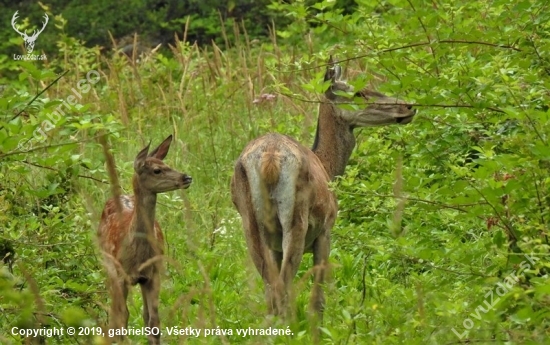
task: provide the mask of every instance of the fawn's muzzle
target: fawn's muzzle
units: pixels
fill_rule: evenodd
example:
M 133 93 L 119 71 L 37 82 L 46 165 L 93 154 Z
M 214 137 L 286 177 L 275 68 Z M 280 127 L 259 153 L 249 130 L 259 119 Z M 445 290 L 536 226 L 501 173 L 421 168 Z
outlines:
M 183 175 L 183 181 L 184 185 L 183 188 L 185 189 L 189 188 L 190 184 L 191 186 L 192 181 L 192 177 L 188 175 Z

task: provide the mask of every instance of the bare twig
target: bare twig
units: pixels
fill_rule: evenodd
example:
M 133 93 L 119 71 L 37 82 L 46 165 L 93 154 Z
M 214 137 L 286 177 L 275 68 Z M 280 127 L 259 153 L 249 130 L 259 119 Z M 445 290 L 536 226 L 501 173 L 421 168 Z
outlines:
M 422 199 L 406 196 L 407 201 L 418 202 L 434 205 L 443 208 L 452 209 L 464 213 L 470 212 L 463 207 L 477 206 L 488 205 L 488 202 L 484 202 L 464 204 L 453 205 Z M 339 193 L 343 193 L 353 195 L 364 196 L 373 195 L 378 197 L 387 198 L 396 198 L 396 196 L 394 195 L 380 194 L 375 192 L 363 193 L 358 193 L 339 191 Z
M 461 108 L 478 109 L 482 110 L 483 109 L 501 113 L 505 113 L 505 111 L 501 109 L 494 107 L 480 107 L 472 105 L 458 104 L 414 104 L 412 103 L 408 105 L 415 107 L 428 107 L 451 108 Z M 319 104 L 324 103 L 329 103 L 318 100 L 312 100 L 299 97 L 290 94 L 274 91 L 276 93 L 289 98 L 295 100 L 307 103 L 315 103 Z M 349 103 L 341 102 L 341 104 L 358 104 L 351 99 Z M 371 103 L 376 103 L 375 101 Z
M 26 160 L 22 160 L 21 163 L 23 163 L 40 168 L 46 169 L 60 173 L 60 170 L 50 167 L 41 165 L 36 163 L 30 162 Z M 94 181 L 106 184 L 108 184 L 106 181 L 100 180 L 96 178 L 90 176 L 82 175 L 78 174 L 80 175 L 76 175 L 77 177 L 82 178 L 90 179 Z
M 70 71 L 66 70 L 53 81 L 48 85 L 41 91 L 32 99 L 28 102 L 26 106 L 22 109 L 7 122 L 10 122 L 12 121 L 21 115 L 27 107 L 28 107 L 41 95 L 45 92 L 59 80 L 66 74 Z M 3 124 L 1 127 L 0 125 L 0 129 L 4 128 Z
M 441 40 L 436 42 L 439 43 L 460 44 L 472 44 L 483 45 L 497 48 L 506 49 L 510 49 L 519 52 L 523 51 L 522 50 L 516 47 L 508 45 L 496 44 L 488 42 L 475 41 L 461 40 Z
M 430 45 L 429 49 L 432 55 L 434 61 L 435 67 L 436 75 L 439 76 L 439 69 L 436 56 L 434 49 Z M 431 39 L 427 29 L 425 25 L 420 16 L 417 16 L 417 19 L 420 23 L 422 27 L 428 41 L 431 42 Z M 414 6 L 410 0 L 407 0 L 407 1 L 413 10 L 415 12 L 417 11 L 416 10 Z
M 497 339 L 463 339 L 465 340 L 461 340 L 448 343 L 446 345 L 458 344 L 462 344 L 481 343 L 491 343 L 500 342 L 503 340 Z
M 8 156 L 19 154 L 27 153 L 42 150 L 57 147 L 76 144 L 92 141 L 94 141 L 100 136 L 104 134 L 101 134 L 78 141 L 70 142 L 66 142 L 57 144 L 53 144 L 41 146 L 22 151 L 14 151 L 0 154 L 0 159 L 1 159 Z M 115 133 L 116 131 L 114 132 L 109 132 L 111 133 Z
M 537 176 L 534 171 L 533 173 L 532 171 L 533 176 L 533 180 L 537 198 L 537 203 L 539 208 L 540 216 L 540 224 L 546 224 L 544 216 L 545 208 L 545 207 L 542 200 L 541 194 L 539 190 L 539 186 L 537 182 Z M 548 239 L 547 230 L 544 235 L 546 244 L 548 244 Z
M 495 206 L 488 201 L 486 197 L 475 185 L 475 184 L 469 181 L 470 186 L 484 199 L 491 209 L 492 209 L 496 216 L 503 225 L 503 229 L 507 234 L 510 241 L 510 245 L 514 245 L 517 241 L 517 236 L 512 228 L 508 219 L 505 219 L 503 215 L 499 212 L 498 211 Z
M 508 45 L 498 44 L 487 42 L 478 41 L 462 40 L 434 40 L 432 41 L 413 43 L 406 45 L 395 47 L 360 55 L 353 57 L 339 60 L 334 62 L 336 64 L 355 60 L 374 55 L 379 55 L 395 51 L 418 47 L 434 44 L 458 44 L 481 45 L 487 46 L 495 48 L 506 49 L 510 49 L 516 51 L 521 52 L 522 50 L 514 46 Z M 330 64 L 320 64 L 315 66 L 284 71 L 279 70 L 278 72 L 283 73 L 296 73 L 302 71 L 320 68 L 328 66 Z

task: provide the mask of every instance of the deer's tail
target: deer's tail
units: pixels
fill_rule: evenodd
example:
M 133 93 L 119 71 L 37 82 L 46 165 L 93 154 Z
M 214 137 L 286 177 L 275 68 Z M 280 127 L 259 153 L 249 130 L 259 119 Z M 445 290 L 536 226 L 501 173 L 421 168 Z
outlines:
M 260 168 L 260 175 L 264 182 L 268 185 L 273 185 L 277 183 L 279 179 L 281 170 L 281 164 L 280 153 L 273 150 L 264 152 L 261 157 Z

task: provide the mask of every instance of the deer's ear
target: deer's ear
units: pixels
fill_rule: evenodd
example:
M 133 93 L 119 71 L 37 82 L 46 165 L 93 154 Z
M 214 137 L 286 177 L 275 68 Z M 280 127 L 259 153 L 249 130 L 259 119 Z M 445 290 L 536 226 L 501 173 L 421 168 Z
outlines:
M 147 146 L 138 153 L 134 161 L 134 170 L 137 171 L 142 167 L 148 155 L 148 151 L 150 146 L 150 142 Z
M 327 67 L 324 78 L 324 81 L 330 81 L 334 82 L 340 79 L 341 75 L 341 67 L 334 62 L 332 55 L 331 55 L 327 63 Z
M 326 89 L 325 96 L 329 99 L 333 99 L 335 98 L 335 94 L 333 92 L 333 84 L 341 78 L 341 67 L 334 62 L 332 55 L 331 55 L 329 59 L 327 67 L 324 78 L 324 81 L 331 81 L 331 84 L 327 90 Z
M 168 152 L 170 145 L 172 141 L 172 135 L 169 135 L 159 146 L 149 153 L 148 157 L 154 157 L 158 159 L 163 160 L 166 156 Z

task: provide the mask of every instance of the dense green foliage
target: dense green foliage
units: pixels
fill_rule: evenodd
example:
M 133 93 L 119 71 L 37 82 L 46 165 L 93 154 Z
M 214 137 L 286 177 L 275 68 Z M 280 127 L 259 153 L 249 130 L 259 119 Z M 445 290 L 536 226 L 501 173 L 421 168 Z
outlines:
M 79 22 L 60 18 L 39 39 L 55 39 L 57 54 L 46 61 L 14 61 L 11 55 L 0 55 L 0 259 L 0 344 L 19 344 L 25 340 L 11 333 L 12 327 L 30 328 L 104 325 L 107 319 L 105 277 L 94 238 L 103 203 L 111 195 L 102 150 L 96 138 L 107 133 L 125 192 L 131 192 L 132 162 L 138 150 L 150 141 L 157 143 L 171 133 L 176 137 L 166 163 L 193 176 L 191 189 L 160 195 L 157 215 L 167 238 L 167 269 L 161 291 L 161 323 L 165 327 L 233 330 L 233 335 L 203 337 L 163 336 L 167 343 L 244 344 L 304 344 L 312 342 L 306 311 L 310 289 L 311 257 L 306 255 L 296 282 L 296 320 L 289 325 L 293 336 L 238 336 L 237 329 L 270 327 L 272 321 L 265 318 L 262 281 L 247 256 L 240 220 L 231 203 L 228 185 L 235 159 L 248 141 L 270 130 L 288 134 L 307 144 L 313 142 L 318 94 L 324 91 L 323 72 L 328 55 L 333 53 L 356 88 L 368 86 L 416 104 L 418 114 L 410 125 L 357 130 L 358 144 L 344 176 L 334 183 L 340 210 L 332 235 L 331 278 L 326 286 L 327 304 L 321 342 L 329 344 L 451 344 L 460 342 L 534 344 L 549 342 L 548 223 L 550 216 L 550 11 L 545 1 L 436 2 L 356 0 L 356 6 L 335 1 L 270 4 L 269 11 L 289 21 L 273 36 L 253 43 L 236 27 L 228 48 L 177 42 L 174 49 L 145 55 L 137 63 L 124 56 L 104 57 L 98 48 L 88 48 L 65 29 Z M 141 295 L 135 291 L 130 297 L 130 327 L 141 327 Z M 48 343 L 101 342 L 91 335 L 50 339 Z M 22 44 L 19 38 L 2 43 L 15 50 Z M 133 335 L 132 341 L 143 344 L 146 338 Z M 87 93 L 76 85 L 89 85 Z M 251 24 L 246 31 L 261 30 Z
M 228 43 L 234 36 L 233 26 L 246 27 L 246 34 L 252 37 L 267 37 L 270 27 L 275 24 L 284 26 L 288 21 L 281 15 L 277 15 L 266 7 L 271 3 L 267 0 L 232 0 L 228 1 L 208 0 L 137 0 L 117 2 L 104 0 L 102 1 L 86 2 L 71 0 L 51 0 L 40 2 L 13 2 L 4 6 L 4 10 L 0 14 L 1 23 L 10 23 L 13 13 L 18 9 L 20 19 L 18 23 L 25 29 L 38 28 L 45 12 L 52 18 L 61 15 L 67 23 L 63 29 L 73 37 L 83 41 L 89 47 L 97 45 L 104 48 L 112 47 L 111 34 L 119 47 L 132 43 L 134 33 L 138 34 L 144 48 L 153 47 L 160 43 L 173 43 L 175 33 L 181 38 L 185 33 L 188 41 L 209 44 L 213 41 L 219 44 Z M 50 34 L 46 39 L 41 35 L 40 48 L 48 53 L 55 53 L 57 35 Z M 13 30 L 9 24 L 0 29 L 1 37 L 13 37 Z M 10 45 L 2 42 L 0 46 L 11 52 Z

